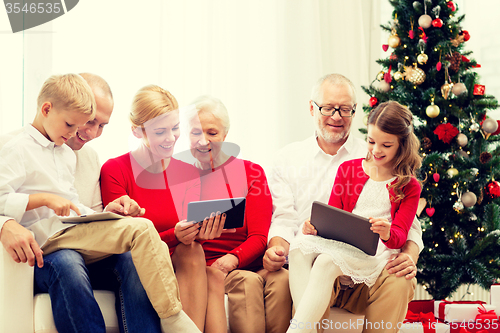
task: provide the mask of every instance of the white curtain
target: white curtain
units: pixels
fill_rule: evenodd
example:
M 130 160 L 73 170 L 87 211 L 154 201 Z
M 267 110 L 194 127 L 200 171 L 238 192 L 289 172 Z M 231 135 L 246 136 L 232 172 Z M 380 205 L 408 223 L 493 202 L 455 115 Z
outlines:
M 132 97 L 137 90 L 146 84 L 157 84 L 171 91 L 183 107 L 200 94 L 211 94 L 221 99 L 229 110 L 231 127 L 227 140 L 239 145 L 245 158 L 268 168 L 276 151 L 288 143 L 306 138 L 313 133 L 314 125 L 307 109 L 311 87 L 319 77 L 327 73 L 342 73 L 351 79 L 358 88 L 358 112 L 352 133 L 358 135 L 356 128 L 362 126 L 361 105 L 367 101 L 359 86 L 369 84 L 379 70 L 374 60 L 380 57 L 380 0 L 299 0 L 256 0 L 252 1 L 230 0 L 183 0 L 114 1 L 84 0 L 68 13 L 47 24 L 14 35 L 5 32 L 11 28 L 2 20 L 0 39 L 2 47 L 0 67 L 0 135 L 32 121 L 36 110 L 36 97 L 43 82 L 50 74 L 87 71 L 101 75 L 110 84 L 115 100 L 115 111 L 101 138 L 90 143 L 99 153 L 101 162 L 128 151 L 130 127 L 127 117 Z

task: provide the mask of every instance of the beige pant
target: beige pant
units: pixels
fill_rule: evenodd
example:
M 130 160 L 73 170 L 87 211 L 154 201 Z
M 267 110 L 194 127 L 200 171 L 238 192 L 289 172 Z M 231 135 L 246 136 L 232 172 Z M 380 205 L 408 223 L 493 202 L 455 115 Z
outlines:
M 182 308 L 180 301 L 179 290 L 170 258 L 168 246 L 161 240 L 157 231 L 151 221 L 143 218 L 124 218 L 119 220 L 105 221 L 79 224 L 73 227 L 63 230 L 49 238 L 42 248 L 45 255 L 61 249 L 72 249 L 78 251 L 83 257 L 87 264 L 98 261 L 113 254 L 120 254 L 130 251 L 138 274 L 144 288 L 152 304 L 160 318 L 166 318 L 179 312 Z
M 398 277 L 394 274 L 389 274 L 385 268 L 374 285 L 370 288 L 365 284 L 357 284 L 354 288 L 345 290 L 340 290 L 339 279 L 336 279 L 330 305 L 345 309 L 353 313 L 365 315 L 365 320 L 363 324 L 363 333 L 382 332 L 398 332 L 397 324 L 403 322 L 406 315 L 408 303 L 413 299 L 416 282 L 415 278 L 408 280 L 403 277 Z M 330 310 L 328 308 L 321 320 L 328 318 Z M 320 328 L 318 332 L 324 332 Z
M 228 295 L 229 319 L 229 325 L 232 333 L 285 333 L 291 321 L 291 305 L 292 301 L 288 285 L 288 271 L 284 269 L 274 272 L 269 272 L 263 269 L 257 272 L 243 270 L 235 270 L 229 273 L 225 280 L 225 290 Z

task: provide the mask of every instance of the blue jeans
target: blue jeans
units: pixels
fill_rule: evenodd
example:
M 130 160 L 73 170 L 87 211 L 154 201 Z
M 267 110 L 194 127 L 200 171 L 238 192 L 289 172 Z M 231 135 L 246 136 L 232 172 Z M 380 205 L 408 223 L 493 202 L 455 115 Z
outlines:
M 56 327 L 59 333 L 80 332 L 105 333 L 105 327 L 104 320 L 98 305 L 93 295 L 93 289 L 104 289 L 114 291 L 116 296 L 116 310 L 121 333 L 161 332 L 160 319 L 152 306 L 140 281 L 131 257 L 130 252 L 109 257 L 87 266 L 79 253 L 73 250 L 66 249 L 57 251 L 45 256 L 43 269 L 35 266 L 35 293 L 49 293 L 51 299 L 53 315 Z

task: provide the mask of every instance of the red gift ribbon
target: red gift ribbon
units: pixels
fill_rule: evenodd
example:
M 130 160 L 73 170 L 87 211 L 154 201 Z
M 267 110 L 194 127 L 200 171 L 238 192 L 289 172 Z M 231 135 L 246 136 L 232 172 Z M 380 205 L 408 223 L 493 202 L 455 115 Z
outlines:
M 437 321 L 433 313 L 429 312 L 430 313 L 424 313 L 420 312 L 419 314 L 414 313 L 409 310 L 408 309 L 404 323 L 422 322 L 423 326 L 424 333 L 436 333 L 435 324 Z
M 462 327 L 460 331 L 460 333 L 470 333 L 469 331 Z M 487 330 L 481 330 L 479 331 L 475 332 L 477 333 L 489 333 L 489 331 Z
M 486 302 L 482 301 L 450 301 L 444 300 L 439 304 L 439 308 L 438 317 L 439 319 L 444 321 L 445 314 L 444 316 L 444 314 L 445 306 L 449 304 L 486 304 Z
M 478 308 L 479 314 L 494 314 L 496 317 L 496 314 L 494 310 L 489 310 L 489 311 L 485 308 L 484 304 L 481 304 Z

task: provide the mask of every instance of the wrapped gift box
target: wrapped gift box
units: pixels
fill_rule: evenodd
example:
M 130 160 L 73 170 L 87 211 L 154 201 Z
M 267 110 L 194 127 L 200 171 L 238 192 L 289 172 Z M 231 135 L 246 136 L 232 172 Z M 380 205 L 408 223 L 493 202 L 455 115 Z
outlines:
M 487 311 L 496 310 L 496 308 L 494 305 L 486 304 L 480 301 L 462 301 L 458 302 L 438 301 L 434 301 L 434 313 L 437 318 L 442 321 L 447 322 L 464 322 L 475 321 L 476 316 L 479 312 L 478 308 L 482 303 Z
M 500 333 L 500 324 L 498 321 L 491 323 L 480 323 L 472 321 L 467 321 L 463 322 L 453 322 L 448 324 L 450 329 L 449 333 Z
M 490 304 L 497 307 L 499 310 L 500 308 L 500 285 L 495 285 L 497 284 L 493 285 L 492 284 L 490 291 Z
M 422 323 L 420 322 L 414 322 L 412 323 L 402 323 L 402 325 L 400 328 L 399 333 L 427 333 L 426 330 L 424 332 L 424 327 Z M 433 330 L 431 333 L 450 333 L 450 326 L 447 324 L 442 323 L 438 322 L 434 322 L 430 328 Z
M 434 300 L 412 300 L 408 305 L 408 310 L 414 313 L 430 313 L 428 312 L 434 313 Z

